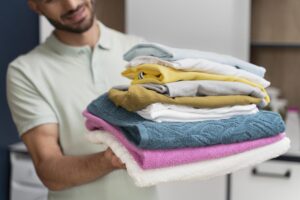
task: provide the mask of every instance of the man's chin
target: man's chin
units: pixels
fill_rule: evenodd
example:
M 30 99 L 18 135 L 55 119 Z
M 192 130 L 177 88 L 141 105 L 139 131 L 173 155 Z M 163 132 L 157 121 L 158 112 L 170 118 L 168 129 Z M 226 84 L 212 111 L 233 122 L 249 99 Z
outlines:
M 48 18 L 49 22 L 57 29 L 59 30 L 68 32 L 73 33 L 83 33 L 87 31 L 93 26 L 95 18 L 91 17 L 93 18 L 86 19 L 81 22 L 78 23 L 74 25 L 68 25 L 62 24 L 58 22 L 52 20 Z
M 69 30 L 73 30 L 73 32 L 78 33 L 83 33 L 87 31 L 93 26 L 94 20 L 87 22 L 83 22 L 69 27 Z

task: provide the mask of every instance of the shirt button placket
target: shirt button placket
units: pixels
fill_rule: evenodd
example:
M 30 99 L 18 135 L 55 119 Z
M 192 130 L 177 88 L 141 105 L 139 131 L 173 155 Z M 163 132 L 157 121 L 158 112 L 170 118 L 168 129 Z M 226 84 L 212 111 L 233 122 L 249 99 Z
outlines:
M 89 67 L 91 75 L 92 83 L 95 84 L 96 82 L 95 71 L 93 70 L 95 70 L 93 66 L 93 57 L 92 50 L 90 48 L 86 48 L 84 51 L 85 56 L 86 60 L 86 67 Z
M 104 74 L 104 70 L 102 69 L 106 66 L 102 66 L 101 63 L 101 50 L 100 50 L 96 48 L 95 49 L 93 53 L 93 61 L 92 63 L 94 71 L 95 81 L 95 86 L 99 92 L 106 92 L 107 87 L 106 89 L 105 87 L 106 85 L 105 80 L 105 76 L 107 76 L 107 74 Z

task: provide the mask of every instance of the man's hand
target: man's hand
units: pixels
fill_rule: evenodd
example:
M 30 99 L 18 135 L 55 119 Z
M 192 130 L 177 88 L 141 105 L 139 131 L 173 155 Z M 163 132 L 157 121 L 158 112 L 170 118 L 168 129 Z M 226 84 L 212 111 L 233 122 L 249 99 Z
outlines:
M 109 161 L 107 162 L 110 162 L 114 168 L 119 169 L 126 169 L 126 167 L 124 163 L 122 163 L 122 162 L 113 152 L 109 147 L 104 153 L 104 157 Z

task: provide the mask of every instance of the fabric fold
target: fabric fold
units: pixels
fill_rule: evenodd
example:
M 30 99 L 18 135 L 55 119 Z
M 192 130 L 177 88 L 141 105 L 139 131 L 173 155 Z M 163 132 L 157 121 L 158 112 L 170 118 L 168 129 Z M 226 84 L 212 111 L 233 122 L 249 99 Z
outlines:
M 143 170 L 124 146 L 111 134 L 101 130 L 101 134 L 87 133 L 86 136 L 89 141 L 93 143 L 103 143 L 110 147 L 117 157 L 119 157 L 125 164 L 129 175 L 133 180 L 136 186 L 141 187 L 146 187 L 156 185 L 165 182 L 191 180 L 204 180 L 234 172 L 241 169 L 258 164 L 265 161 L 279 156 L 287 152 L 290 146 L 290 140 L 286 137 L 279 141 L 265 146 L 234 155 L 222 158 L 181 165 L 177 166 L 154 169 Z
M 179 81 L 205 80 L 223 81 L 234 82 L 239 82 L 247 84 L 251 86 L 259 88 L 266 96 L 265 99 L 268 104 L 270 99 L 264 87 L 259 84 L 254 83 L 245 79 L 239 78 L 239 77 L 211 74 L 199 72 L 186 72 L 180 71 L 170 68 L 159 65 L 153 64 L 144 64 L 133 68 L 129 68 L 122 72 L 122 75 L 132 80 L 132 84 L 139 84 L 150 83 L 161 84 L 174 82 Z
M 114 135 L 117 140 L 125 147 L 142 169 L 151 169 L 175 166 L 195 162 L 220 158 L 244 152 L 249 150 L 267 145 L 278 141 L 284 138 L 285 134 L 283 133 L 276 136 L 266 138 L 238 143 L 223 145 L 216 145 L 207 147 L 193 148 L 172 149 L 168 150 L 147 150 L 141 149 L 137 147 L 126 139 L 122 132 L 116 127 L 115 127 L 110 124 L 86 111 L 82 114 L 86 117 L 86 127 L 90 130 L 104 130 Z M 93 134 L 101 136 L 102 132 L 100 131 L 94 131 Z M 101 139 L 95 142 L 101 143 Z
M 124 60 L 130 61 L 136 57 L 141 56 L 151 56 L 159 58 L 165 60 L 170 61 L 174 61 L 187 58 L 200 58 L 205 59 L 216 62 L 229 65 L 237 68 L 242 69 L 257 75 L 263 78 L 266 71 L 265 68 L 255 65 L 232 56 L 215 53 L 188 49 L 173 48 L 165 45 L 154 43 L 141 43 L 134 46 L 128 51 L 123 56 Z
M 256 87 L 255 87 L 239 82 L 221 81 L 205 80 L 196 80 L 192 81 L 180 81 L 163 84 L 155 84 L 151 83 L 139 84 L 141 86 L 147 89 L 152 90 L 170 97 L 181 97 L 185 96 L 189 97 L 198 96 L 215 96 L 238 95 L 243 95 L 250 96 L 262 99 L 266 97 L 266 94 Z M 131 86 L 129 85 L 122 85 L 118 86 L 114 86 L 113 88 L 125 91 Z
M 175 105 L 167 104 L 156 103 L 148 106 L 144 109 L 136 112 L 137 114 L 146 119 L 157 122 L 195 122 L 211 120 L 218 120 L 227 119 L 235 116 L 242 115 L 247 115 L 254 114 L 260 111 L 258 109 L 254 104 L 250 105 L 225 107 L 210 109 L 197 109 L 192 107 Z
M 206 73 L 224 75 L 239 77 L 261 85 L 266 88 L 266 87 L 270 86 L 270 82 L 261 77 L 257 75 L 241 69 L 238 69 L 229 65 L 219 63 L 200 58 L 196 59 L 187 58 L 179 60 L 173 61 L 169 61 L 163 60 L 159 58 L 151 56 L 139 56 L 130 61 L 126 67 L 127 68 L 135 67 L 140 65 L 147 64 L 156 64 L 164 66 L 173 68 L 177 70 L 186 71 L 202 72 Z
M 189 147 L 196 147 L 213 145 L 218 144 L 226 144 L 239 142 L 273 136 L 278 134 L 284 132 L 285 128 L 284 122 L 278 113 L 263 111 L 250 115 L 238 116 L 227 119 L 216 121 L 193 122 L 181 123 L 168 122 L 158 123 L 146 120 L 135 113 L 127 111 L 121 107 L 118 107 L 109 99 L 107 94 L 104 94 L 89 104 L 87 110 L 94 115 L 103 119 L 109 123 L 120 128 L 120 129 L 130 141 L 140 148 L 147 149 L 167 149 Z
M 110 99 L 118 106 L 122 106 L 124 108 L 129 111 L 137 111 L 141 110 L 154 103 L 161 103 L 179 105 L 191 106 L 197 108 L 218 108 L 227 106 L 256 104 L 260 107 L 265 107 L 267 104 L 264 99 L 257 98 L 249 96 L 241 95 L 219 96 L 212 96 L 190 97 L 177 97 L 173 98 L 165 96 L 154 91 L 146 89 L 139 85 L 133 85 L 129 87 L 128 91 L 122 91 L 115 89 L 111 89 L 108 94 Z

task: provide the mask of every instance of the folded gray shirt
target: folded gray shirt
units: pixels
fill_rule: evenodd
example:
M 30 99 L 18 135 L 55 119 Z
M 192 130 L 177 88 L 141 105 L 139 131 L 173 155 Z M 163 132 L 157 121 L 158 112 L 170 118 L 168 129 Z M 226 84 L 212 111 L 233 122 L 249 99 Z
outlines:
M 245 95 L 263 99 L 267 95 L 258 88 L 239 82 L 218 81 L 206 80 L 200 80 L 198 81 L 182 81 L 174 82 L 163 84 L 152 84 L 154 83 L 139 84 L 145 88 L 146 88 L 171 97 L 179 97 L 190 96 L 188 97 L 197 96 L 215 96 L 238 95 Z M 128 90 L 129 85 L 123 85 L 119 86 L 115 86 L 114 88 L 120 90 Z

